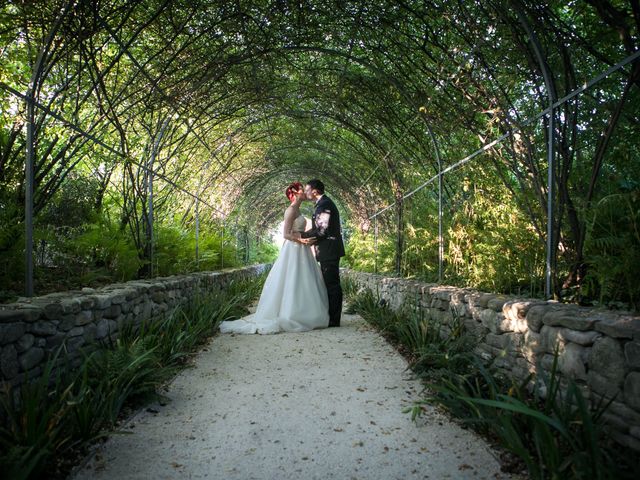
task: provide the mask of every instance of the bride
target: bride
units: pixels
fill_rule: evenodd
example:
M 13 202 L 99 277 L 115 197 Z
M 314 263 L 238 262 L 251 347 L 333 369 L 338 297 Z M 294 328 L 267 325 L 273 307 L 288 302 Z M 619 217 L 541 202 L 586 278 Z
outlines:
M 290 184 L 285 193 L 291 203 L 284 214 L 284 243 L 279 255 L 266 279 L 255 314 L 237 320 L 221 322 L 220 329 L 222 333 L 270 334 L 280 332 L 298 332 L 327 327 L 329 322 L 327 290 L 319 267 L 312 253 L 307 241 L 298 239 L 292 234 L 305 231 L 306 219 L 300 212 L 300 204 L 306 197 L 301 183 L 297 182 Z

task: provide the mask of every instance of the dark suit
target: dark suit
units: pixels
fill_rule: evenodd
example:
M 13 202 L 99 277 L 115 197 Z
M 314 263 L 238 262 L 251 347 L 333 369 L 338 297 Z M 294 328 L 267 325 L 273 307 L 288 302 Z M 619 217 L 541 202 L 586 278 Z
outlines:
M 339 211 L 333 201 L 324 194 L 318 201 L 312 219 L 312 229 L 301 233 L 302 238 L 316 237 L 317 241 L 315 245 L 316 251 L 316 258 L 320 264 L 324 282 L 327 288 L 329 303 L 329 326 L 339 326 L 341 314 L 343 297 L 339 274 L 339 260 L 345 253 L 341 232 Z

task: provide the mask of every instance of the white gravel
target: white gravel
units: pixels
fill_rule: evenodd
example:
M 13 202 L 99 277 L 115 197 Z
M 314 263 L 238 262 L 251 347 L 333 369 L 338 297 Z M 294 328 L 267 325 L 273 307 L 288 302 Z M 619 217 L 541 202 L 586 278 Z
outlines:
M 342 327 L 302 333 L 285 333 L 274 335 L 219 335 L 198 355 L 195 368 L 186 369 L 174 379 L 167 394 L 171 401 L 165 406 L 154 405 L 155 413 L 143 410 L 122 427 L 133 434 L 112 436 L 71 478 L 77 479 L 168 479 L 202 478 L 247 479 L 377 479 L 510 478 L 501 473 L 494 454 L 484 441 L 472 432 L 461 428 L 436 411 L 431 409 L 417 424 L 401 410 L 420 398 L 421 384 L 413 379 L 405 361 L 390 345 L 358 316 L 343 315 Z

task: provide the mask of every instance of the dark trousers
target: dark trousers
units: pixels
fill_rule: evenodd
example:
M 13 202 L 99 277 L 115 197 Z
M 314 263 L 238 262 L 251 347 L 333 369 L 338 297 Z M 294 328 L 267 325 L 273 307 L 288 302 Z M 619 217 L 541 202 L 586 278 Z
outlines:
M 324 282 L 327 289 L 329 304 L 329 326 L 339 326 L 340 322 L 343 299 L 343 292 L 340 284 L 339 267 L 339 259 L 334 260 L 321 261 L 320 264 Z

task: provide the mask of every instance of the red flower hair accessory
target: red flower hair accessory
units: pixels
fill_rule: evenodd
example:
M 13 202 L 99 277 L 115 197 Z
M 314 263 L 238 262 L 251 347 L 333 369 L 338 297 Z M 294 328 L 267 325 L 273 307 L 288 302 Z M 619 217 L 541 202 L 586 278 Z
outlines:
M 294 200 L 295 196 L 295 194 L 300 192 L 303 188 L 303 187 L 302 183 L 298 182 L 294 182 L 288 186 L 285 192 L 286 197 L 288 198 L 290 202 Z

